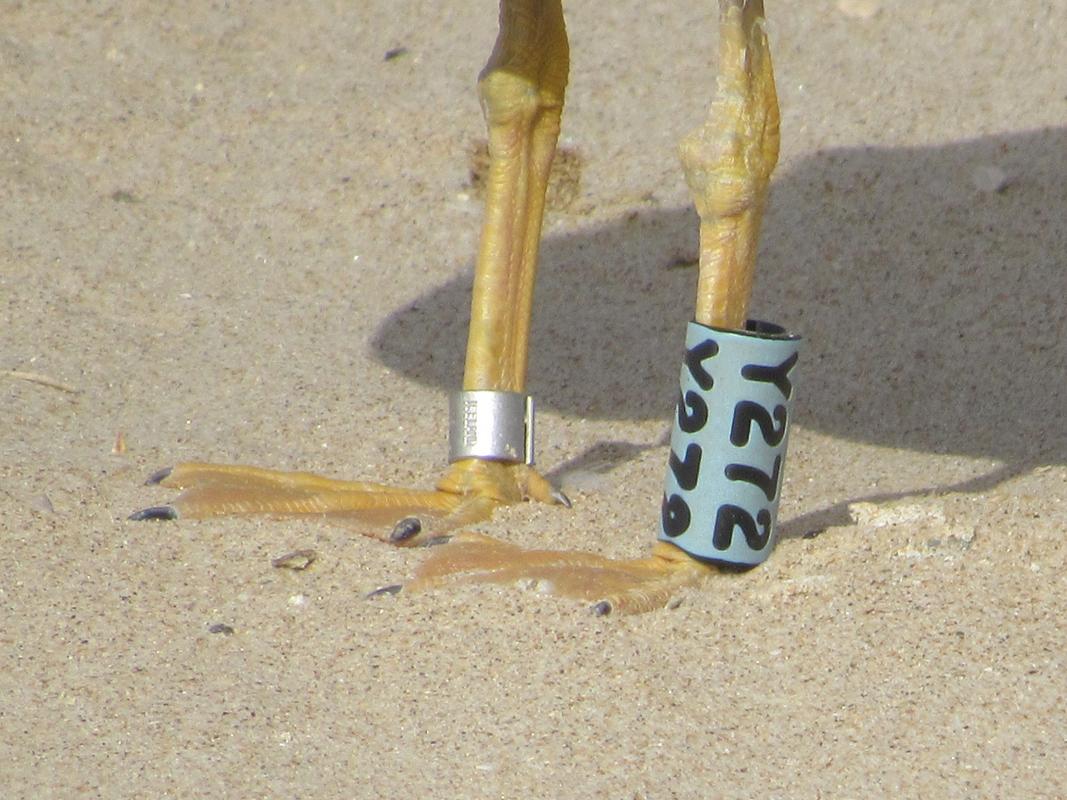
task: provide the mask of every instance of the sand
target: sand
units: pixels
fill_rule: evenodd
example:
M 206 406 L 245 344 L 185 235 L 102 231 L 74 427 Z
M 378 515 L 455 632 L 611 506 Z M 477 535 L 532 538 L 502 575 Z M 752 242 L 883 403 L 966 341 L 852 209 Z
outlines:
M 446 395 L 458 382 L 480 205 L 469 183 L 469 152 L 483 131 L 473 83 L 496 34 L 492 0 L 449 2 L 93 4 L 60 2 L 5 3 L 0 12 L 0 215 L 0 794 L 7 798 L 98 797 L 1050 798 L 1067 796 L 1065 695 L 1067 280 L 1067 74 L 1061 66 L 1067 3 L 768 2 L 782 113 L 783 148 L 765 228 L 753 310 L 806 336 L 780 522 L 784 538 L 766 566 L 681 593 L 678 607 L 641 616 L 597 618 L 582 604 L 496 586 L 365 600 L 368 590 L 408 577 L 425 553 L 395 549 L 317 520 L 125 521 L 132 510 L 169 499 L 143 478 L 178 459 L 213 459 L 427 487 L 444 468 Z M 521 544 L 641 556 L 654 538 L 682 340 L 693 303 L 695 224 L 676 157 L 676 140 L 701 121 L 715 78 L 714 3 L 620 1 L 569 5 L 573 70 L 563 137 L 582 173 L 575 196 L 547 219 L 529 388 L 539 401 L 539 465 L 574 495 L 572 511 L 524 504 L 480 528 Z M 274 569 L 271 559 L 301 547 L 319 553 L 308 571 Z

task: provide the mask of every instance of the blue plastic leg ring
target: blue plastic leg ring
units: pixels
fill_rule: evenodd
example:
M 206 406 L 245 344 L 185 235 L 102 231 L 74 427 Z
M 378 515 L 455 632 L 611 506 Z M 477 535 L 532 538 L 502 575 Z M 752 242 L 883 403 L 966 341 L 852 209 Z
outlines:
M 687 329 L 685 362 L 681 371 L 680 392 L 674 424 L 662 507 L 660 539 L 671 542 L 698 559 L 741 566 L 757 565 L 767 559 L 777 540 L 776 522 L 793 400 L 793 369 L 797 361 L 800 338 L 771 323 L 749 321 L 745 332 L 714 329 L 694 322 Z

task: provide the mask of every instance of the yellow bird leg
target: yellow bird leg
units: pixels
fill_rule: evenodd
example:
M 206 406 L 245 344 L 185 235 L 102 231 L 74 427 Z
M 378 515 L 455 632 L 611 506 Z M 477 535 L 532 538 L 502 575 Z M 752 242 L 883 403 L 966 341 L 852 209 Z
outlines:
M 546 188 L 559 130 L 568 70 L 568 48 L 560 0 L 505 0 L 501 4 L 499 36 L 488 63 L 479 78 L 479 92 L 487 123 L 490 161 L 483 232 L 475 272 L 464 390 L 525 391 L 533 294 Z M 275 516 L 314 515 L 350 522 L 370 535 L 405 544 L 418 543 L 458 527 L 489 519 L 496 507 L 528 499 L 564 505 L 568 500 L 526 464 L 464 458 L 451 464 L 434 491 L 398 489 L 371 483 L 340 481 L 305 473 L 294 474 L 251 467 L 184 463 L 156 476 L 152 483 L 184 490 L 171 504 L 137 511 L 133 519 L 263 514 Z
M 744 329 L 755 269 L 759 232 L 773 169 L 777 161 L 779 146 L 779 113 L 770 52 L 765 32 L 762 0 L 721 0 L 720 65 L 717 90 L 706 123 L 683 139 L 680 148 L 684 170 L 700 219 L 700 261 L 695 318 L 701 324 L 723 328 Z
M 546 189 L 558 137 L 569 64 L 569 53 L 560 0 L 504 0 L 501 4 L 499 37 L 479 81 L 479 94 L 487 122 L 490 163 L 486 194 L 486 209 L 473 289 L 468 345 L 463 388 L 469 390 L 525 391 L 531 313 Z
M 682 163 L 700 218 L 700 265 L 696 309 L 697 322 L 727 328 L 744 327 L 754 273 L 759 230 L 779 142 L 779 114 L 761 0 L 720 0 L 720 62 L 717 91 L 707 123 L 684 139 L 681 147 Z M 461 533 L 422 564 L 405 590 L 414 591 L 465 583 L 517 584 L 556 595 L 595 602 L 596 613 L 635 613 L 663 607 L 681 587 L 699 585 L 718 568 L 695 560 L 670 543 L 656 541 L 650 558 L 617 562 L 594 554 L 525 550 L 479 534 Z

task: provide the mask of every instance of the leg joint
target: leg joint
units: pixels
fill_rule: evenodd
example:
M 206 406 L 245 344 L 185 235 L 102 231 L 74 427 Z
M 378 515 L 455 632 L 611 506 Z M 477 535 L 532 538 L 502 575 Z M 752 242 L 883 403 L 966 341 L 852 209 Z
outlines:
M 558 117 L 562 113 L 563 99 L 562 92 L 556 93 L 519 74 L 503 69 L 494 69 L 483 74 L 478 85 L 480 102 L 489 125 L 516 125 L 529 126 L 552 111 Z

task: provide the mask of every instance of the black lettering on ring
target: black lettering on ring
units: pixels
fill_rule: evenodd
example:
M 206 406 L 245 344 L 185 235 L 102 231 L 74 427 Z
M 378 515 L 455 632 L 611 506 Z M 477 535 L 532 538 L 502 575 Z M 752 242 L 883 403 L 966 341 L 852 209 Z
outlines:
M 719 350 L 719 346 L 714 340 L 708 339 L 686 350 L 685 362 L 690 374 L 695 382 L 705 391 L 711 390 L 714 384 L 713 376 L 706 371 L 703 366 L 703 361 L 716 355 Z
M 665 494 L 662 501 L 661 510 L 661 521 L 663 531 L 670 537 L 676 537 L 684 533 L 689 529 L 691 521 L 691 513 L 688 505 L 682 497 L 676 494 L 668 496 Z
M 702 455 L 702 449 L 699 444 L 691 443 L 687 447 L 684 459 L 680 459 L 672 450 L 669 455 L 669 467 L 681 489 L 691 491 L 696 487 L 698 480 Z
M 744 400 L 735 405 L 730 440 L 735 447 L 743 447 L 749 443 L 752 422 L 758 426 L 764 440 L 768 445 L 776 447 L 781 443 L 786 431 L 787 411 L 784 405 L 776 405 L 773 412 L 773 421 L 770 413 L 761 405 L 752 401 Z
M 729 504 L 724 504 L 718 508 L 712 541 L 713 545 L 717 550 L 728 550 L 731 546 L 734 528 L 739 526 L 749 548 L 756 551 L 762 550 L 767 545 L 771 530 L 771 515 L 767 509 L 760 510 L 757 515 L 759 527 L 749 512 L 741 507 Z
M 758 468 L 739 464 L 728 464 L 725 468 L 725 476 L 730 480 L 748 482 L 763 491 L 769 501 L 773 500 L 777 492 L 782 458 L 779 454 L 775 459 L 772 475 L 768 475 Z
M 790 357 L 776 366 L 771 366 L 750 364 L 743 367 L 741 371 L 742 378 L 753 381 L 773 383 L 787 400 L 791 396 L 792 386 L 788 376 L 798 359 L 798 355 L 795 351 Z
M 696 392 L 690 390 L 685 393 L 684 397 L 679 393 L 677 412 L 678 424 L 682 431 L 689 433 L 694 433 L 702 429 L 708 421 L 708 408 L 702 397 Z

